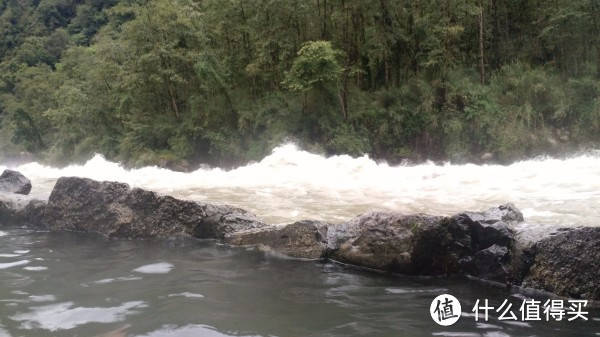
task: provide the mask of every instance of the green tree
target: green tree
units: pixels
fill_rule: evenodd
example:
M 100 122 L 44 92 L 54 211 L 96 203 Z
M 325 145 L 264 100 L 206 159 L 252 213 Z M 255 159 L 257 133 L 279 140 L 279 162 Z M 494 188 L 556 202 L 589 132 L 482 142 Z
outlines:
M 332 47 L 331 43 L 327 41 L 313 41 L 306 42 L 298 52 L 298 56 L 294 61 L 290 71 L 286 73 L 285 83 L 292 91 L 301 91 L 305 93 L 310 90 L 330 90 L 332 87 L 336 91 L 340 100 L 340 105 L 344 119 L 347 119 L 346 106 L 340 88 L 340 81 L 343 70 L 337 59 L 342 53 Z

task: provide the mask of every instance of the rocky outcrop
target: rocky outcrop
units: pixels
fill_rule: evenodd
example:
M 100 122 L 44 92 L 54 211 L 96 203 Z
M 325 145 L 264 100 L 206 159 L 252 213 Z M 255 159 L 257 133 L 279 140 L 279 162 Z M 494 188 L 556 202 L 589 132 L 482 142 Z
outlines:
M 169 196 L 162 196 L 157 193 L 136 188 L 131 188 L 126 184 L 114 182 L 100 182 L 84 178 L 66 177 L 58 180 L 50 196 L 43 219 L 43 224 L 52 230 L 68 230 L 86 232 L 97 232 L 111 237 L 126 238 L 156 238 L 180 235 L 208 238 L 221 238 L 225 233 L 263 227 L 266 225 L 249 212 L 226 205 L 215 205 L 179 200 Z
M 41 225 L 41 218 L 45 210 L 46 202 L 39 200 L 27 198 L 27 197 L 15 194 L 0 194 L 0 227 L 15 226 L 26 226 L 34 228 L 39 228 Z
M 600 300 L 600 227 L 588 227 L 586 228 L 567 228 L 556 231 L 534 243 L 526 252 L 529 258 L 528 263 L 522 266 L 524 276 L 523 286 L 547 291 L 561 296 L 596 300 Z
M 327 232 L 330 225 L 319 221 L 305 220 L 282 226 L 277 226 L 246 231 L 238 232 L 227 235 L 224 242 L 234 245 L 258 245 L 278 253 L 295 258 L 310 259 L 317 259 L 326 257 L 327 247 Z
M 459 259 L 459 269 L 462 273 L 482 279 L 502 283 L 513 283 L 513 273 L 510 265 L 513 260 L 515 241 L 515 225 L 523 220 L 523 215 L 514 205 L 509 203 L 488 210 L 484 212 L 462 212 L 452 217 L 450 228 L 453 238 L 451 251 Z
M 600 228 L 561 228 L 550 226 L 524 224 L 521 212 L 512 204 L 501 205 L 483 212 L 462 212 L 451 217 L 433 216 L 424 214 L 410 215 L 394 212 L 369 212 L 342 224 L 331 224 L 308 220 L 270 227 L 245 210 L 226 205 L 217 205 L 181 200 L 115 182 L 100 182 L 82 178 L 59 178 L 50 196 L 48 203 L 12 193 L 0 194 L 0 226 L 13 225 L 56 230 L 67 230 L 102 233 L 110 237 L 133 239 L 140 238 L 188 237 L 216 239 L 234 246 L 259 246 L 267 250 L 295 258 L 310 259 L 327 259 L 377 270 L 408 275 L 433 275 L 462 274 L 504 285 L 513 285 L 543 290 L 562 296 L 600 301 Z
M 30 180 L 17 171 L 5 170 L 0 177 L 0 227 L 13 226 L 27 226 L 37 228 L 41 225 L 41 218 L 45 209 L 46 202 L 30 198 L 26 196 L 30 191 L 32 187 Z
M 456 258 L 449 253 L 449 249 L 452 237 L 449 231 L 450 218 L 425 215 L 407 215 L 395 212 L 370 212 L 354 219 L 347 223 L 330 227 L 328 234 L 328 245 L 331 258 L 341 262 L 374 269 L 409 275 L 435 275 L 451 273 L 456 271 Z
M 19 172 L 7 169 L 0 175 L 0 193 L 10 193 L 26 195 L 30 193 L 32 186 L 30 180 L 23 175 Z

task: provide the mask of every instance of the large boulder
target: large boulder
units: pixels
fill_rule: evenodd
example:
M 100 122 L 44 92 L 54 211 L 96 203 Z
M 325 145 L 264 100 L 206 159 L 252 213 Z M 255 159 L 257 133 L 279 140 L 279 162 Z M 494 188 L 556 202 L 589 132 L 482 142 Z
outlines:
M 328 224 L 319 221 L 305 220 L 282 226 L 275 226 L 264 228 L 232 233 L 225 238 L 225 242 L 234 245 L 258 245 L 274 252 L 295 258 L 312 259 L 318 259 L 326 256 L 327 244 L 327 236 Z
M 513 273 L 510 265 L 513 261 L 516 231 L 515 226 L 523 221 L 523 214 L 511 203 L 495 207 L 483 212 L 463 212 L 453 216 L 450 225 L 450 229 L 453 239 L 451 250 L 459 261 L 459 268 L 462 273 L 478 278 L 503 283 L 513 283 Z
M 217 205 L 180 200 L 137 188 L 130 188 L 127 184 L 115 182 L 100 182 L 85 178 L 63 177 L 58 180 L 50 196 L 42 222 L 51 230 L 66 230 L 101 233 L 110 237 L 129 238 L 159 238 L 179 235 L 190 236 L 200 236 L 204 238 L 221 238 L 225 233 L 267 226 L 248 211 L 226 205 Z
M 423 214 L 413 215 L 407 215 L 395 212 L 376 212 L 367 213 L 352 220 L 347 223 L 330 227 L 328 233 L 328 247 L 330 257 L 337 261 L 378 270 L 410 275 L 437 275 L 455 272 L 457 263 L 455 257 L 450 253 L 449 248 L 452 238 L 448 229 L 451 219 L 446 217 L 432 216 Z
M 564 225 L 548 225 L 525 223 L 520 223 L 515 228 L 515 239 L 514 248 L 512 254 L 511 268 L 513 283 L 518 285 L 522 284 L 529 271 L 535 257 L 533 248 L 537 242 L 555 235 L 558 233 L 569 230 L 568 228 L 564 228 Z
M 452 230 L 459 240 L 464 244 L 480 250 L 488 248 L 495 244 L 506 246 L 511 245 L 514 240 L 515 233 L 514 226 L 515 224 L 523 221 L 523 215 L 513 204 L 509 203 L 495 207 L 483 212 L 463 212 L 453 216 L 455 224 Z
M 482 279 L 501 283 L 505 283 L 509 274 L 509 268 L 508 264 L 510 257 L 509 248 L 495 244 L 487 248 L 476 252 L 473 258 L 474 270 L 474 274 Z
M 20 173 L 20 172 L 7 169 L 0 175 L 0 193 L 12 193 L 26 195 L 30 193 L 32 186 L 30 180 Z
M 584 228 L 566 228 L 554 231 L 539 240 L 532 245 L 525 252 L 529 259 L 523 270 L 524 277 L 523 286 L 547 291 L 562 296 L 600 301 L 600 227 L 586 227 Z

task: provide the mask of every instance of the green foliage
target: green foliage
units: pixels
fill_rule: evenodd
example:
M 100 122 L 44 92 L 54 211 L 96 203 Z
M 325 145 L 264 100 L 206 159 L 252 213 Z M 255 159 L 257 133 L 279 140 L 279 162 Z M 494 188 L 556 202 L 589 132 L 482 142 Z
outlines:
M 572 144 L 600 142 L 600 5 L 589 0 L 529 2 L 518 0 L 484 2 L 449 0 L 396 1 L 355 1 L 123 0 L 23 0 L 0 1 L 0 145 L 3 151 L 31 151 L 54 162 L 65 163 L 99 153 L 134 165 L 191 163 L 234 164 L 263 157 L 270 149 L 290 139 L 326 154 L 369 155 L 393 160 L 467 158 L 491 152 L 506 160 L 542 152 L 567 131 Z
M 318 87 L 323 87 L 329 85 L 337 86 L 339 82 L 343 71 L 337 60 L 341 53 L 333 48 L 330 42 L 326 41 L 312 41 L 305 43 L 299 51 L 297 57 L 294 61 L 290 71 L 286 73 L 286 78 L 285 83 L 291 90 L 306 91 Z

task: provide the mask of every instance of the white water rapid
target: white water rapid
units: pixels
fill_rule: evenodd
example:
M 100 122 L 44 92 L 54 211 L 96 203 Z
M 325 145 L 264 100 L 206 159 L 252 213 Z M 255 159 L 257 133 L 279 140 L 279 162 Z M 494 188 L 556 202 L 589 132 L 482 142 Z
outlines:
M 250 210 L 270 223 L 280 223 L 303 219 L 316 219 L 338 222 L 346 220 L 370 209 L 387 209 L 410 213 L 422 212 L 437 215 L 450 215 L 463 210 L 483 210 L 507 202 L 513 202 L 523 213 L 529 223 L 596 226 L 600 217 L 600 153 L 592 152 L 565 159 L 534 159 L 507 165 L 459 165 L 426 163 L 412 166 L 391 166 L 373 161 L 367 157 L 355 158 L 344 156 L 325 157 L 299 150 L 295 145 L 287 144 L 277 148 L 260 162 L 227 171 L 220 169 L 199 169 L 190 173 L 182 173 L 154 167 L 129 170 L 98 155 L 83 165 L 73 165 L 61 169 L 30 163 L 15 168 L 31 179 L 33 186 L 32 195 L 47 198 L 57 178 L 63 176 L 78 176 L 101 180 L 119 181 L 173 196 L 198 201 L 228 203 Z

